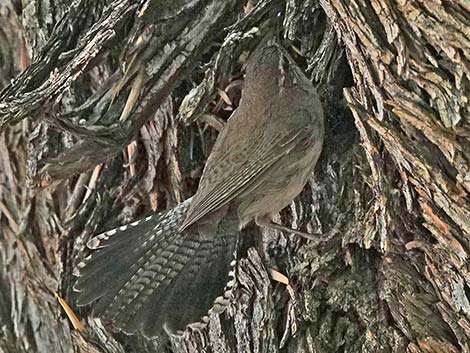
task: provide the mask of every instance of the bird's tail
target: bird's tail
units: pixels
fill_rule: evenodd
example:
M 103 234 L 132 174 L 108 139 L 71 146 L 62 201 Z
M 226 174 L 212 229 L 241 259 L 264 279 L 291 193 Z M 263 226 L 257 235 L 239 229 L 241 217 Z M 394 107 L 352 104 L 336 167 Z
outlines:
M 88 247 L 94 251 L 86 260 L 78 265 L 76 273 L 78 277 L 74 289 L 78 292 L 77 305 L 87 305 L 95 302 L 94 313 L 112 320 L 116 327 L 127 333 L 138 331 L 149 337 L 159 336 L 164 328 L 171 331 L 182 330 L 189 323 L 206 321 L 208 310 L 220 311 L 225 305 L 234 281 L 234 257 L 239 233 L 236 220 L 229 217 L 222 219 L 215 234 L 202 234 L 188 230 L 182 233 L 177 231 L 184 219 L 191 200 L 187 200 L 173 209 L 100 234 L 89 241 Z

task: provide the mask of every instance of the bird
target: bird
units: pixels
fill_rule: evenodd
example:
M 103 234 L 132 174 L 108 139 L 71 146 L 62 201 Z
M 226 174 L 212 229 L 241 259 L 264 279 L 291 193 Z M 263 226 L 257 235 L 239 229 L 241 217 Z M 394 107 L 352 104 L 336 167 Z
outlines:
M 239 106 L 229 119 L 227 125 L 219 135 L 207 161 L 196 193 L 193 198 L 184 222 L 180 228 L 181 232 L 206 217 L 211 225 L 215 225 L 229 205 L 237 204 L 241 228 L 254 219 L 258 225 L 278 228 L 309 237 L 304 233 L 276 225 L 270 220 L 272 216 L 288 205 L 302 190 L 311 174 L 321 153 L 324 137 L 324 114 L 319 96 L 312 84 L 295 64 L 289 54 L 278 45 L 258 49 L 247 64 L 245 85 Z
M 243 91 L 239 105 L 228 120 L 218 137 L 207 160 L 195 195 L 172 209 L 97 235 L 89 240 L 88 246 L 93 252 L 76 267 L 77 306 L 93 305 L 93 313 L 111 321 L 116 328 L 127 334 L 141 333 L 148 338 L 182 331 L 189 325 L 200 327 L 208 322 L 208 313 L 223 311 L 229 301 L 235 281 L 235 269 L 240 230 L 253 221 L 258 225 L 307 236 L 303 233 L 272 222 L 271 217 L 288 205 L 301 192 L 311 175 L 321 153 L 324 137 L 324 115 L 320 98 L 314 86 L 279 43 L 262 42 L 247 59 Z

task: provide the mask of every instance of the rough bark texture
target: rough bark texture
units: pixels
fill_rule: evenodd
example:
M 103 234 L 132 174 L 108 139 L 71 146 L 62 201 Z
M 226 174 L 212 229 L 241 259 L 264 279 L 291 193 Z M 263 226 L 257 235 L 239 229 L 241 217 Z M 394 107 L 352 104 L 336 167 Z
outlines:
M 101 0 L 33 0 L 29 1 L 3 0 L 0 4 L 0 230 L 0 352 L 299 352 L 470 352 L 470 185 L 469 160 L 470 5 L 465 1 L 262 0 L 244 17 L 243 0 L 179 0 L 175 1 Z M 182 339 L 171 338 L 169 343 L 124 336 L 74 306 L 72 269 L 87 252 L 84 244 L 91 235 L 176 204 L 194 193 L 206 158 L 220 128 L 238 99 L 241 76 L 239 58 L 257 43 L 269 27 L 281 28 L 285 37 L 291 39 L 307 59 L 303 67 L 320 89 L 327 117 L 327 137 L 320 164 L 305 190 L 280 216 L 281 222 L 311 232 L 339 230 L 334 239 L 317 249 L 301 239 L 250 227 L 243 232 L 252 239 L 237 267 L 238 285 L 232 302 L 225 314 L 213 316 L 206 331 L 186 330 Z M 86 333 L 74 330 L 55 298 L 55 292 L 66 299 L 86 325 Z M 290 288 L 271 280 L 268 269 L 275 268 L 289 276 Z

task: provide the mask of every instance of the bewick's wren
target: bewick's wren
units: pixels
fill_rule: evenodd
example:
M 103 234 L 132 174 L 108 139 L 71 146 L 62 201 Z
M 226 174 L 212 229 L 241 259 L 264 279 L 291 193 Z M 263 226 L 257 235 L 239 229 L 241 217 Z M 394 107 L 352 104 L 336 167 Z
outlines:
M 302 189 L 311 173 L 320 154 L 324 133 L 324 120 L 320 100 L 313 86 L 294 64 L 284 56 L 277 46 L 258 48 L 248 61 L 245 83 L 240 104 L 220 134 L 209 157 L 195 196 L 171 210 L 104 233 L 90 240 L 89 247 L 97 250 L 78 267 L 80 273 L 75 288 L 80 292 L 77 303 L 82 306 L 97 300 L 94 313 L 114 320 L 116 326 L 129 334 L 138 330 L 151 337 L 160 334 L 164 328 L 171 330 L 183 329 L 185 325 L 199 319 L 213 306 L 211 310 L 222 309 L 230 292 L 234 273 L 229 271 L 240 228 L 253 219 L 259 224 L 271 226 L 270 217 L 289 204 Z
M 301 192 L 313 170 L 321 151 L 324 137 L 324 118 L 320 99 L 312 84 L 291 60 L 287 59 L 281 52 L 281 48 L 276 45 L 257 49 L 248 62 L 243 93 L 239 106 L 230 118 L 217 140 L 207 161 L 197 192 L 193 198 L 186 217 L 180 229 L 182 231 L 206 217 L 204 224 L 216 226 L 217 222 L 224 214 L 223 210 L 236 205 L 241 227 L 254 219 L 258 225 L 271 226 L 270 217 L 284 208 Z M 305 234 L 283 227 L 277 227 L 295 233 Z

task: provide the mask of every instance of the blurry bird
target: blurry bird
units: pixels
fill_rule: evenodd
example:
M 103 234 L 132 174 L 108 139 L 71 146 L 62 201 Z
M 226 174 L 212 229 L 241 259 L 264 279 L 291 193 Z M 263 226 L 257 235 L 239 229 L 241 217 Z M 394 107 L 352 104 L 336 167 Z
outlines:
M 231 116 L 216 142 L 208 159 L 196 194 L 190 199 L 170 210 L 101 234 L 91 239 L 88 246 L 96 250 L 82 263 L 78 265 L 79 275 L 74 288 L 79 292 L 77 305 L 87 305 L 97 300 L 93 312 L 113 320 L 115 326 L 127 333 L 139 331 L 150 338 L 159 335 L 164 331 L 182 330 L 187 324 L 200 320 L 207 323 L 207 311 L 220 311 L 226 305 L 234 279 L 234 254 L 240 229 L 252 220 L 260 225 L 309 236 L 271 222 L 271 216 L 286 206 L 300 193 L 311 174 L 321 152 L 324 134 L 324 118 L 320 100 L 315 88 L 280 46 L 263 46 L 255 50 L 247 64 L 246 77 L 240 105 Z

